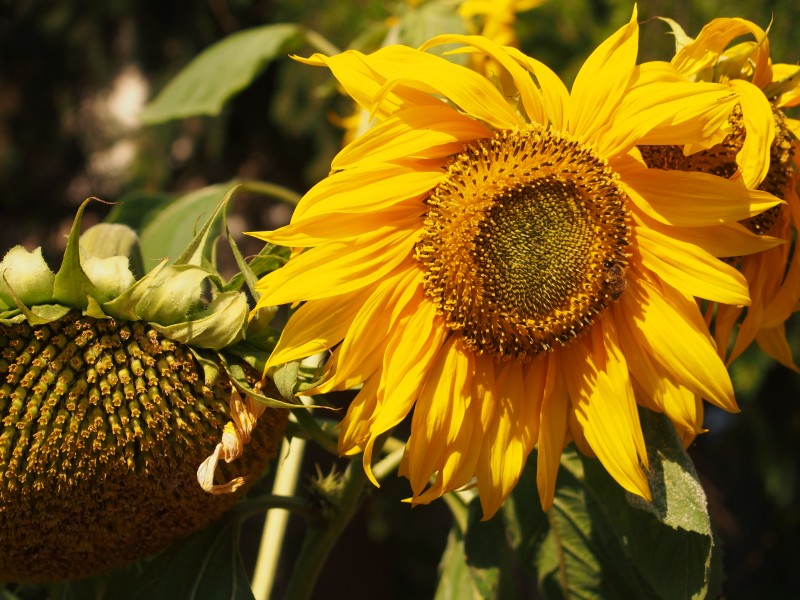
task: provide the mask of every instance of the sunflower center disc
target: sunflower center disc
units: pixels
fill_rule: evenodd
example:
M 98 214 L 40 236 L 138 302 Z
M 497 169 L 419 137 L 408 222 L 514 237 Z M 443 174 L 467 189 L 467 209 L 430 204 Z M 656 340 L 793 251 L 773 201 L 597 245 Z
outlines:
M 479 353 L 487 352 L 499 358 L 529 358 L 575 339 L 597 314 L 624 293 L 629 230 L 624 194 L 613 171 L 591 149 L 559 133 L 529 125 L 527 129 L 496 133 L 493 138 L 475 142 L 454 158 L 445 177 L 428 198 L 424 232 L 415 254 L 425 272 L 425 288 L 450 330 L 458 331 L 466 347 Z

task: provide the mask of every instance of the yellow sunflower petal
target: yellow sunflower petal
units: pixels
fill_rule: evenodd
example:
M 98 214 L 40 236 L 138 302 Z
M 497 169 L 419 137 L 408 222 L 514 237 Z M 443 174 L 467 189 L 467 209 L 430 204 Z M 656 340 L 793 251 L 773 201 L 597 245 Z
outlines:
M 419 503 L 426 503 L 448 492 L 465 486 L 476 474 L 480 457 L 484 451 L 486 433 L 490 430 L 496 397 L 495 384 L 494 361 L 490 358 L 483 356 L 475 356 L 472 382 L 471 399 L 467 404 L 463 421 L 453 445 L 460 450 L 447 455 L 434 484 L 420 496 L 414 500 Z
M 367 380 L 362 388 L 350 404 L 346 414 L 339 425 L 340 433 L 338 443 L 338 450 L 340 455 L 350 455 L 362 452 L 370 437 L 370 428 L 377 406 L 377 393 L 380 380 L 380 376 L 375 376 Z
M 516 48 L 506 47 L 507 53 L 529 71 L 537 80 L 541 89 L 542 99 L 546 116 L 551 127 L 560 130 L 565 129 L 567 124 L 565 118 L 569 103 L 569 92 L 559 77 L 548 67 L 543 63 L 524 54 Z
M 653 360 L 676 381 L 707 400 L 728 411 L 738 412 L 730 378 L 724 364 L 718 355 L 696 302 L 689 297 L 684 296 L 665 284 L 656 287 L 641 275 L 629 278 L 628 288 L 615 309 L 616 315 L 633 320 L 632 330 L 640 349 L 649 353 Z
M 730 130 L 727 120 L 737 101 L 737 96 L 726 86 L 708 83 L 693 83 L 685 80 L 669 63 L 649 62 L 634 68 L 631 86 L 621 101 L 611 123 L 606 126 L 608 133 L 602 141 L 602 151 L 609 155 L 625 152 L 634 144 L 675 145 L 691 144 L 699 148 L 708 147 L 720 142 Z
M 475 139 L 488 137 L 492 134 L 485 125 L 476 119 L 470 118 L 444 104 L 434 106 L 414 107 L 399 111 L 374 127 L 345 147 L 332 161 L 331 170 L 336 171 L 367 163 L 385 163 L 412 158 L 443 158 L 459 152 L 465 143 Z
M 356 316 L 360 304 L 366 295 L 365 290 L 359 290 L 332 299 L 328 302 L 313 302 L 305 303 L 296 310 L 282 332 L 279 340 L 264 369 L 304 358 L 332 348 L 344 338 L 350 324 Z
M 773 64 L 773 85 L 784 81 L 785 85 L 780 89 L 787 88 L 786 91 L 782 91 L 776 100 L 776 106 L 783 108 L 796 107 L 800 102 L 800 67 L 795 64 L 781 64 Z
M 376 101 L 405 87 L 429 94 L 440 94 L 450 100 L 468 114 L 500 129 L 506 129 L 523 124 L 521 118 L 516 114 L 497 89 L 484 77 L 468 68 L 453 63 L 443 58 L 403 46 L 389 46 L 365 57 L 368 66 L 387 79 L 376 97 Z
M 537 462 L 537 486 L 543 511 L 547 511 L 553 504 L 556 480 L 567 432 L 567 415 L 570 408 L 569 397 L 563 377 L 560 371 L 562 365 L 553 356 L 547 360 L 548 365 L 546 390 L 541 405 Z
M 357 307 L 357 314 L 350 320 L 350 324 L 342 343 L 336 352 L 336 369 L 332 377 L 307 393 L 311 394 L 351 388 L 365 380 L 380 369 L 390 334 L 396 329 L 399 320 L 407 318 L 422 300 L 422 271 L 412 267 L 385 278 L 370 296 Z
M 757 187 L 762 181 L 766 175 L 770 165 L 770 149 L 775 136 L 775 124 L 771 106 L 761 89 L 746 81 L 734 79 L 730 81 L 730 85 L 738 92 L 738 100 L 741 107 L 744 125 L 746 133 L 742 148 L 737 157 L 737 161 L 741 168 L 743 180 L 748 187 Z
M 341 241 L 356 238 L 377 230 L 389 223 L 396 229 L 405 231 L 411 235 L 422 227 L 419 221 L 419 198 L 402 201 L 382 210 L 364 213 L 339 213 L 333 212 L 295 220 L 290 224 L 267 234 L 272 243 L 294 248 L 305 248 L 323 245 L 330 242 Z M 253 235 L 262 239 L 264 235 Z
M 756 340 L 759 346 L 765 352 L 784 366 L 795 371 L 800 372 L 800 370 L 794 361 L 793 356 L 792 349 L 787 340 L 785 326 L 782 324 L 775 327 L 761 329 L 756 336 Z
M 478 462 L 477 473 L 480 491 L 480 499 L 483 512 L 483 520 L 487 520 L 494 515 L 518 481 L 527 458 L 535 442 L 531 434 L 532 407 L 526 395 L 523 383 L 523 368 L 519 362 L 509 361 L 502 365 L 497 384 L 494 416 L 485 436 L 485 444 Z
M 436 310 L 432 303 L 424 301 L 412 315 L 394 332 L 387 345 L 378 393 L 378 409 L 370 427 L 370 438 L 364 447 L 364 465 L 371 482 L 378 485 L 371 470 L 372 452 L 376 438 L 396 425 L 406 417 L 416 401 L 420 390 L 439 350 L 447 337 L 447 330 L 439 325 L 436 320 Z M 413 331 L 415 335 L 408 335 L 406 330 Z
M 704 27 L 694 41 L 683 46 L 672 59 L 672 64 L 687 77 L 695 76 L 703 70 L 716 66 L 720 56 L 731 41 L 740 36 L 752 33 L 758 43 L 753 49 L 750 60 L 754 67 L 753 83 L 762 89 L 771 81 L 771 65 L 769 55 L 769 41 L 764 31 L 754 23 L 741 18 L 718 18 L 713 20 Z
M 530 122 L 535 122 L 546 124 L 546 114 L 544 109 L 542 93 L 534 84 L 526 69 L 522 68 L 509 54 L 503 47 L 489 39 L 479 36 L 468 36 L 451 34 L 438 36 L 423 44 L 422 50 L 438 45 L 451 43 L 462 44 L 473 47 L 490 57 L 507 70 L 513 81 L 520 96 L 521 101 Z
M 402 262 L 409 259 L 415 242 L 415 236 L 409 236 L 406 231 L 385 227 L 356 241 L 343 243 L 330 243 L 310 250 L 289 261 L 285 266 L 268 274 L 258 282 L 257 288 L 263 294 L 259 302 L 263 305 L 275 305 L 292 303 L 304 300 L 316 300 L 344 294 L 377 282 L 392 271 Z
M 754 234 L 745 227 L 736 222 L 732 222 L 710 227 L 670 227 L 669 232 L 673 238 L 696 245 L 717 257 L 728 257 L 743 256 L 763 252 L 775 247 L 786 244 L 786 240 L 770 236 Z
M 371 115 L 375 115 L 381 120 L 402 109 L 414 106 L 436 106 L 442 102 L 426 93 L 398 86 L 390 92 L 380 96 L 380 100 L 376 105 L 376 99 L 386 79 L 376 72 L 367 61 L 367 57 L 360 52 L 351 50 L 330 57 L 320 54 L 314 54 L 310 58 L 292 57 L 299 62 L 310 65 L 328 67 L 350 97 Z
M 613 166 L 623 177 L 622 182 L 636 207 L 648 216 L 664 224 L 688 227 L 699 227 L 746 219 L 783 202 L 767 192 L 747 189 L 740 181 L 732 181 L 705 173 L 649 169 L 631 157 L 621 157 L 613 160 Z M 680 190 L 681 202 L 675 202 L 676 190 Z
M 641 392 L 639 402 L 643 404 L 652 404 L 652 408 L 666 414 L 672 422 L 684 429 L 698 432 L 702 422 L 697 422 L 697 408 L 696 395 L 687 388 L 675 382 L 670 374 L 666 370 L 653 360 L 649 353 L 641 351 L 636 337 L 631 329 L 634 324 L 632 320 L 622 315 L 617 314 L 615 320 L 618 325 L 620 347 L 627 360 L 632 377 Z M 615 309 L 615 314 L 620 312 Z
M 681 241 L 647 227 L 635 227 L 638 248 L 641 254 L 642 264 L 672 286 L 696 297 L 734 305 L 750 305 L 750 298 L 746 279 L 738 270 L 716 258 L 698 246 Z
M 635 64 L 638 48 L 638 34 L 637 11 L 635 5 L 630 21 L 597 47 L 584 63 L 576 77 L 570 98 L 568 130 L 581 141 L 587 143 L 596 143 L 596 133 L 601 130 L 604 124 L 610 121 L 629 83 Z
M 448 454 L 464 454 L 466 449 L 454 445 L 463 422 L 471 395 L 473 364 L 472 354 L 461 351 L 457 344 L 457 339 L 453 335 L 442 347 L 420 391 L 412 419 L 410 435 L 408 439 L 408 476 L 415 496 L 420 496 L 433 474 L 441 468 Z
M 616 330 L 611 319 L 604 319 L 592 328 L 592 340 L 582 340 L 566 349 L 564 355 L 565 379 L 577 420 L 582 428 L 586 440 L 606 469 L 624 489 L 650 500 L 649 486 L 641 465 L 647 465 L 647 456 L 627 364 L 619 348 Z
M 333 174 L 316 185 L 303 197 L 296 208 L 292 219 L 292 223 L 315 216 L 320 216 L 329 213 L 361 213 L 381 210 L 408 199 L 416 197 L 428 191 L 442 179 L 443 172 L 436 164 L 431 168 L 421 168 L 417 165 L 408 167 L 403 165 L 377 163 Z

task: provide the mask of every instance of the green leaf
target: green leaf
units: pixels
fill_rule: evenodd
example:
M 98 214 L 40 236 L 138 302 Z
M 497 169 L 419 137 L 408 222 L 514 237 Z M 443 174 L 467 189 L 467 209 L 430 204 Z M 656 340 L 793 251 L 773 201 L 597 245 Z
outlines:
M 229 513 L 201 531 L 194 534 L 182 542 L 169 548 L 155 558 L 115 572 L 108 578 L 103 598 L 109 600 L 124 598 L 131 600 L 202 600 L 206 599 L 253 600 L 247 574 L 239 553 L 239 529 L 234 515 Z
M 278 390 L 282 397 L 288 400 L 294 399 L 294 391 L 300 375 L 300 360 L 288 363 L 276 367 L 272 375 L 272 378 Z
M 478 600 L 482 597 L 467 565 L 463 542 L 463 534 L 455 525 L 449 533 L 447 544 L 439 565 L 439 580 L 434 600 Z
M 138 274 L 140 277 L 143 273 L 143 266 L 138 236 L 135 230 L 124 224 L 106 222 L 94 225 L 81 234 L 79 241 L 79 246 L 83 257 L 91 256 L 100 259 L 122 256 L 128 258 L 130 269 L 134 275 Z
M 440 564 L 440 577 L 436 598 L 483 598 L 500 599 L 517 597 L 509 578 L 511 570 L 509 548 L 505 529 L 501 519 L 480 520 L 482 512 L 479 500 L 476 496 L 469 504 L 466 510 L 466 518 L 457 518 L 449 537 L 448 544 Z M 463 523 L 464 531 L 462 532 L 459 522 Z
M 209 47 L 189 63 L 143 110 L 140 116 L 142 123 L 153 124 L 198 115 L 218 115 L 226 101 L 248 86 L 266 67 L 272 60 L 300 46 L 302 37 L 298 26 L 291 24 L 272 24 L 236 33 Z
M 648 445 L 650 466 L 648 477 L 653 497 L 652 504 L 624 491 L 595 459 L 585 458 L 570 447 L 563 454 L 554 504 L 547 514 L 547 533 L 542 543 L 537 547 L 533 563 L 538 574 L 541 591 L 549 598 L 645 598 L 674 599 L 715 597 L 720 594 L 719 559 L 712 532 L 705 496 L 692 465 L 670 423 L 665 417 L 642 409 L 641 417 Z M 522 555 L 529 560 L 529 552 Z
M 148 192 L 138 191 L 123 195 L 114 205 L 104 221 L 111 224 L 123 224 L 136 231 L 141 231 L 156 215 L 173 201 L 173 196 L 162 192 Z
M 234 183 L 223 183 L 199 189 L 177 199 L 149 221 L 140 234 L 140 244 L 145 271 L 147 271 L 165 257 L 175 258 L 181 256 L 186 248 L 190 245 L 204 225 L 209 225 L 208 236 L 217 236 L 220 231 L 220 220 L 216 219 L 210 224 L 206 222 L 215 211 L 231 189 Z

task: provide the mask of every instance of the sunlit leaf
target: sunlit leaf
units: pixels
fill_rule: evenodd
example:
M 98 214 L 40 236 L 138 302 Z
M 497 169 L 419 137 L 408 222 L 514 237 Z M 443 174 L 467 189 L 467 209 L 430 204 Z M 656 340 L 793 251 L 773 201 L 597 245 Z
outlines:
M 232 34 L 201 53 L 171 80 L 167 85 L 143 110 L 139 116 L 144 124 L 153 124 L 198 115 L 218 115 L 226 101 L 248 86 L 266 67 L 275 58 L 284 56 L 293 49 L 299 47 L 302 40 L 298 26 L 291 24 L 272 24 Z
M 156 215 L 144 228 L 140 234 L 140 243 L 145 271 L 152 269 L 162 258 L 169 257 L 175 259 L 180 256 L 201 229 L 232 187 L 234 183 L 224 183 L 199 189 L 177 199 Z M 210 226 L 210 235 L 214 236 L 220 233 L 220 220 L 215 220 Z

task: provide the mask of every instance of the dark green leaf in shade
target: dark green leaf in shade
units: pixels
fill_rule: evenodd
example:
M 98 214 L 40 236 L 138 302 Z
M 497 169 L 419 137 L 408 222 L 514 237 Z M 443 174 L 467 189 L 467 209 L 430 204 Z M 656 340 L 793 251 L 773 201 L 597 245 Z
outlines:
M 641 417 L 649 450 L 648 478 L 653 498 L 649 503 L 623 490 L 596 459 L 585 458 L 570 446 L 563 454 L 554 504 L 546 515 L 546 525 L 542 526 L 535 489 L 519 485 L 504 512 L 510 538 L 522 564 L 532 568 L 538 577 L 540 589 L 548 598 L 596 598 L 677 599 L 716 597 L 720 594 L 719 555 L 713 536 L 704 493 L 692 465 L 670 423 L 665 417 L 642 409 Z M 524 514 L 523 503 L 531 503 L 532 517 Z M 522 479 L 535 481 L 529 474 Z M 544 541 L 538 541 L 544 531 Z M 528 462 L 535 461 L 535 453 Z
M 453 526 L 449 534 L 446 547 L 439 565 L 439 581 L 434 600 L 480 600 L 481 596 L 467 563 L 464 548 L 463 535 L 457 526 Z
M 140 120 L 147 125 L 198 115 L 217 115 L 229 99 L 248 86 L 266 67 L 273 60 L 298 47 L 303 40 L 298 27 L 292 24 L 272 24 L 232 34 L 201 53 L 171 80 L 167 85 L 142 111 Z
M 510 579 L 511 568 L 509 547 L 503 521 L 499 518 L 481 522 L 482 513 L 479 500 L 475 498 L 468 506 L 466 511 L 466 519 L 462 518 L 464 532 L 457 519 L 450 533 L 447 546 L 440 562 L 440 577 L 435 600 L 446 599 L 475 598 L 504 600 L 516 598 L 516 594 Z
M 229 513 L 203 530 L 196 533 L 152 559 L 112 573 L 105 582 L 103 600 L 114 600 L 121 597 L 130 600 L 198 600 L 213 599 L 236 600 L 254 600 L 245 568 L 239 553 L 239 531 L 235 514 Z

